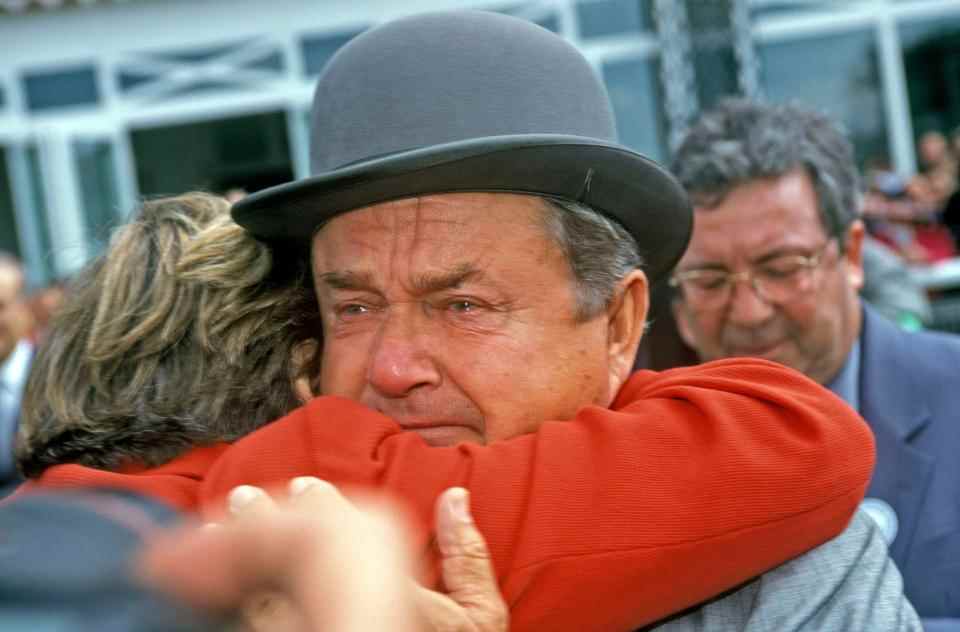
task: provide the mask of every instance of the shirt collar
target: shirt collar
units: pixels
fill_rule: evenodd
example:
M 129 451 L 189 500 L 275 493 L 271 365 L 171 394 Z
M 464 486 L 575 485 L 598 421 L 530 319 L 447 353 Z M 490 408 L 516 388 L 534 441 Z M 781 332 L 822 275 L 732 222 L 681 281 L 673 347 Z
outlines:
M 830 390 L 845 401 L 852 408 L 859 411 L 859 399 L 860 349 L 860 341 L 856 338 L 840 372 L 825 386 Z
M 12 352 L 3 363 L 0 363 L 0 386 L 15 392 L 21 392 L 29 374 L 29 369 L 32 352 L 32 346 L 28 340 L 20 339 Z

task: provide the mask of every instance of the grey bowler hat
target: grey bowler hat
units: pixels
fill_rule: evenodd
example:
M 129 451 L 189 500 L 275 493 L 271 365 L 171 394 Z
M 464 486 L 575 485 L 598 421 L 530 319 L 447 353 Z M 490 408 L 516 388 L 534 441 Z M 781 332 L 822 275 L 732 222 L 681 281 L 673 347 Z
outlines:
M 386 23 L 353 39 L 334 56 L 319 78 L 314 99 L 311 127 L 311 177 L 251 194 L 233 207 L 233 219 L 266 242 L 304 244 L 322 223 L 338 214 L 383 202 L 423 195 L 458 192 L 509 192 L 563 198 L 581 202 L 619 221 L 638 242 L 648 276 L 655 281 L 669 272 L 686 249 L 692 227 L 692 213 L 685 191 L 663 167 L 617 143 L 611 104 L 602 84 L 577 48 L 553 33 L 526 21 L 500 14 L 472 10 L 423 14 Z

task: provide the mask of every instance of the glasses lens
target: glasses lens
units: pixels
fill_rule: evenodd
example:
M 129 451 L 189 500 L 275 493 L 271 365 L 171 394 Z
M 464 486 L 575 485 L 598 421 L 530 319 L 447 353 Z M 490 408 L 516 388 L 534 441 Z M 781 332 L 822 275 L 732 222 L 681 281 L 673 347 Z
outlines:
M 797 296 L 809 291 L 812 287 L 812 269 L 805 261 L 795 259 L 791 262 L 781 262 L 776 266 L 764 266 L 755 272 L 754 277 L 757 288 L 764 297 L 771 302 L 782 303 L 790 300 Z
M 682 290 L 684 298 L 694 306 L 703 309 L 709 309 L 723 303 L 728 295 L 729 279 L 725 271 L 699 270 L 687 277 L 679 280 L 679 284 Z

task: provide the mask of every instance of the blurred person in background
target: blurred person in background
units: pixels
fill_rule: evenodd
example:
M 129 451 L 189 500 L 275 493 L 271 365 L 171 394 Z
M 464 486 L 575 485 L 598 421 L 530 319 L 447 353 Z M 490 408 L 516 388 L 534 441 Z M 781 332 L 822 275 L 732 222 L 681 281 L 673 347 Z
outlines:
M 950 144 L 940 132 L 932 131 L 923 135 L 917 143 L 922 170 L 912 178 L 906 179 L 892 171 L 885 161 L 870 161 L 866 168 L 866 189 L 862 210 L 869 232 L 892 249 L 911 265 L 929 264 L 954 256 L 956 252 L 956 245 L 948 225 L 946 210 L 957 187 L 957 175 L 958 163 Z
M 960 400 L 960 337 L 937 333 L 902 331 L 859 300 L 858 291 L 863 285 L 863 226 L 859 216 L 859 180 L 850 143 L 829 118 L 794 105 L 767 105 L 745 101 L 728 101 L 702 116 L 688 132 L 673 158 L 673 170 L 694 199 L 695 223 L 691 244 L 671 277 L 680 294 L 674 309 L 682 337 L 705 360 L 745 356 L 763 357 L 796 368 L 835 392 L 863 415 L 875 433 L 878 449 L 877 467 L 864 504 L 887 536 L 892 557 L 903 572 L 907 594 L 922 616 L 960 626 L 960 475 L 960 462 L 953 453 L 960 442 L 960 424 L 956 423 Z
M 20 261 L 8 253 L 0 252 L 0 496 L 5 495 L 10 485 L 18 479 L 15 466 L 13 450 L 14 440 L 20 417 L 22 396 L 30 369 L 33 353 L 33 345 L 29 338 L 31 327 L 30 315 L 24 300 L 24 274 Z
M 930 324 L 933 318 L 931 304 L 924 287 L 916 281 L 905 261 L 894 251 L 884 243 L 865 233 L 863 243 L 863 257 L 864 281 L 860 293 L 862 299 L 868 303 L 878 312 L 903 328 L 910 330 L 918 330 Z
M 42 340 L 50 321 L 63 303 L 68 292 L 69 280 L 65 278 L 61 278 L 50 283 L 46 286 L 31 293 L 27 299 L 27 304 L 32 316 L 33 325 L 30 336 L 35 345 Z
M 957 189 L 958 162 L 952 146 L 943 133 L 936 131 L 928 131 L 921 136 L 917 143 L 917 151 L 922 171 L 911 179 L 907 186 L 908 193 L 915 202 L 936 212 L 942 209 L 947 199 Z
M 960 249 L 960 190 L 955 189 L 946 202 L 943 209 L 942 216 L 943 223 L 947 228 L 952 236 L 955 245 Z M 956 127 L 951 135 L 951 147 L 955 156 L 960 156 L 960 127 Z M 957 176 L 960 177 L 960 167 L 958 167 L 958 172 Z

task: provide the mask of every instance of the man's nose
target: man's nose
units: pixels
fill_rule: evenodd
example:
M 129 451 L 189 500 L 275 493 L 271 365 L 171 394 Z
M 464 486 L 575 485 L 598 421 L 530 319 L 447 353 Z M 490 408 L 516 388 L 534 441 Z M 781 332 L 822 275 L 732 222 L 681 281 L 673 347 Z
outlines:
M 760 295 L 753 283 L 745 279 L 735 283 L 730 290 L 731 294 L 728 316 L 729 320 L 736 324 L 748 326 L 765 322 L 774 313 L 775 307 Z
M 435 360 L 423 328 L 424 323 L 418 323 L 414 315 L 415 309 L 389 314 L 382 324 L 373 348 L 368 371 L 368 382 L 378 393 L 385 397 L 403 397 L 420 387 L 436 387 L 442 382 L 442 375 Z M 434 340 L 432 344 L 436 345 L 439 341 Z

